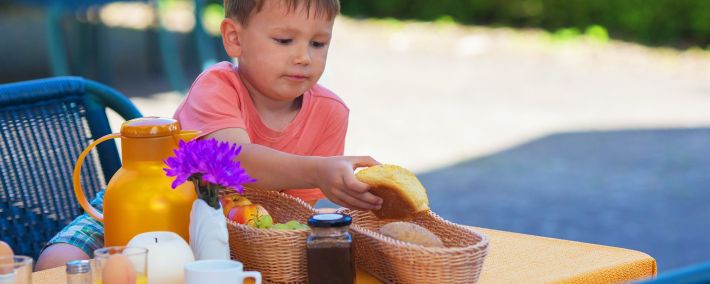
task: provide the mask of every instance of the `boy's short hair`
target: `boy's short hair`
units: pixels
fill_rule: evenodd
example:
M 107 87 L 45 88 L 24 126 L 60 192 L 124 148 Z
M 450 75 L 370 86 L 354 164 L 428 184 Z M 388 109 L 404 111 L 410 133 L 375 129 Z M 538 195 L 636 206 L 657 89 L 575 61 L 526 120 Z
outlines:
M 266 0 L 224 0 L 225 17 L 237 20 L 241 25 L 246 26 L 249 18 L 252 13 L 258 12 L 262 9 L 263 5 Z M 289 12 L 293 12 L 301 5 L 305 5 L 306 11 L 310 11 L 311 6 L 315 4 L 315 13 L 314 17 L 326 16 L 328 20 L 333 18 L 340 13 L 340 5 L 339 0 L 267 0 L 269 1 L 283 1 Z

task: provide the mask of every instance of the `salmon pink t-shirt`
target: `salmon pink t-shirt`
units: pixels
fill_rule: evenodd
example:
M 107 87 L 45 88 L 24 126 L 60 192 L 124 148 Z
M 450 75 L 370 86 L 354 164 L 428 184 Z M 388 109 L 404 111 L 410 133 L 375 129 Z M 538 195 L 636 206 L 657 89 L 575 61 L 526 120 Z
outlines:
M 178 120 L 182 129 L 199 130 L 204 135 L 226 128 L 243 128 L 248 134 L 252 143 L 262 145 L 282 152 L 307 156 L 334 156 L 343 154 L 348 120 L 349 110 L 342 100 L 326 88 L 316 85 L 304 93 L 301 109 L 289 125 L 281 131 L 272 130 L 263 123 L 246 88 L 238 75 L 236 66 L 229 62 L 220 62 L 201 73 L 191 87 L 187 96 L 174 114 L 174 118 Z M 306 201 L 313 201 L 325 197 L 318 188 L 310 189 L 284 190 L 288 194 Z

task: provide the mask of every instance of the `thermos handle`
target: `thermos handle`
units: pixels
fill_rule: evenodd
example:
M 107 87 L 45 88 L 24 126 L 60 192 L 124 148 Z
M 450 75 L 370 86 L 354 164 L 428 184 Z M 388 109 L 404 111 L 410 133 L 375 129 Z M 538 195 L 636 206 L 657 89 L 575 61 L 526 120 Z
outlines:
M 103 213 L 99 211 L 90 204 L 87 199 L 84 193 L 81 183 L 80 175 L 84 160 L 87 154 L 98 144 L 107 140 L 116 138 L 120 138 L 120 133 L 112 133 L 104 136 L 96 140 L 88 146 L 83 151 L 78 158 L 73 172 L 73 181 L 74 191 L 75 195 L 81 206 L 91 217 L 100 222 L 104 222 Z

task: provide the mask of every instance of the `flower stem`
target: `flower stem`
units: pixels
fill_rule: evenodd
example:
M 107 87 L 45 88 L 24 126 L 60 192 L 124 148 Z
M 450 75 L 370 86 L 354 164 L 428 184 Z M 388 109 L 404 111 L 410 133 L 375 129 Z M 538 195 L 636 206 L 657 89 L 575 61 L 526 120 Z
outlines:
M 216 209 L 220 209 L 221 205 L 219 201 L 219 191 L 221 186 L 203 181 L 200 175 L 195 174 L 189 179 L 192 180 L 195 186 L 196 193 L 198 197 L 206 202 L 210 206 Z

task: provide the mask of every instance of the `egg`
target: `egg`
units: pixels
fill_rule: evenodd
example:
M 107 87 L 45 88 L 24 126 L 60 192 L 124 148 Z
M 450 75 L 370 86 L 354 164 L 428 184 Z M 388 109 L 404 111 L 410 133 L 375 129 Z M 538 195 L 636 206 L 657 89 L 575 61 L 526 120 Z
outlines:
M 129 259 L 125 255 L 119 254 L 109 255 L 109 257 L 104 264 L 102 271 L 102 284 L 132 284 L 136 283 L 136 273 Z
M 6 243 L 2 241 L 0 241 L 0 274 L 4 274 L 11 273 L 13 270 L 12 264 L 14 263 L 14 253 L 11 247 Z
M 14 255 L 14 253 L 11 247 L 6 243 L 2 241 L 0 241 L 0 256 L 6 256 L 13 257 Z

